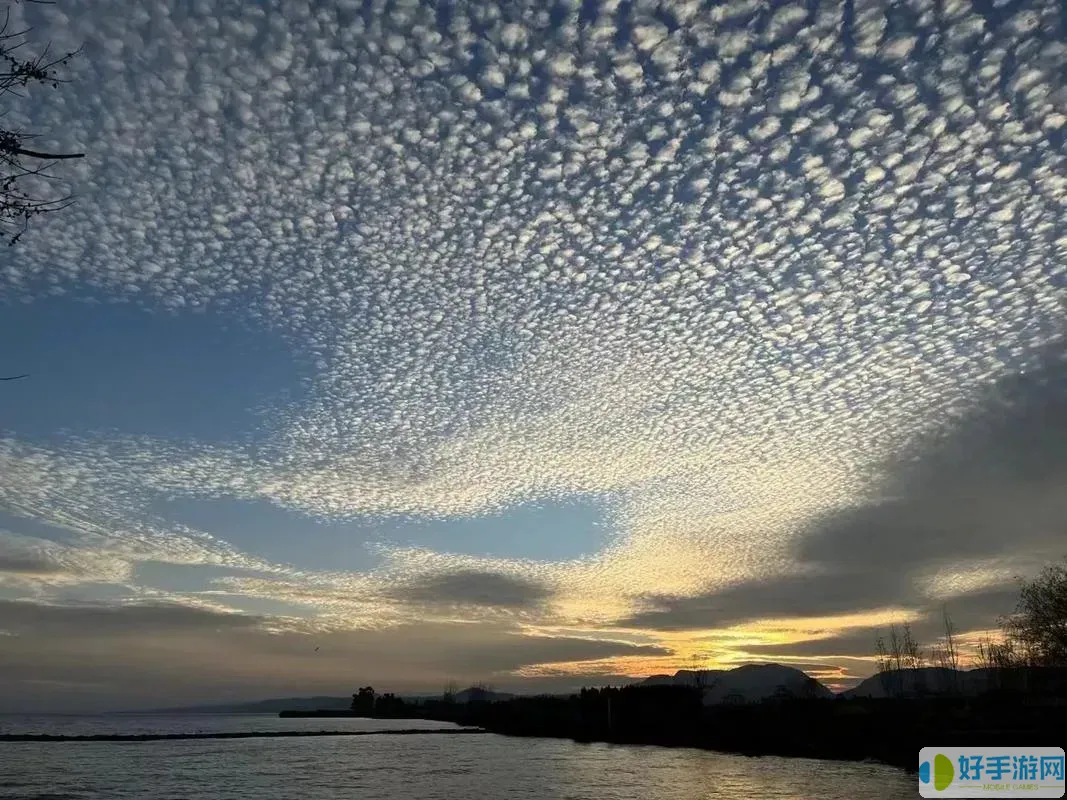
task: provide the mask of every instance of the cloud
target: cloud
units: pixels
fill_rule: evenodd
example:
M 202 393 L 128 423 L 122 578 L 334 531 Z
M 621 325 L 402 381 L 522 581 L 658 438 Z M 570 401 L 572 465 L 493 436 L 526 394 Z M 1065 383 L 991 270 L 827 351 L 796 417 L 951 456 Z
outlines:
M 899 588 L 900 578 L 872 570 L 861 574 L 834 574 L 785 576 L 744 582 L 705 594 L 686 597 L 652 597 L 646 599 L 647 608 L 623 620 L 620 624 L 629 627 L 662 630 L 689 630 L 721 628 L 763 618 L 783 619 L 828 616 L 860 610 L 872 610 L 886 606 L 903 592 Z
M 120 583 L 128 580 L 131 574 L 131 565 L 127 560 L 106 552 L 70 546 L 44 539 L 18 535 L 0 530 L 0 583 L 14 583 L 39 587 L 67 585 L 85 583 Z
M 382 630 L 323 632 L 300 626 L 280 630 L 265 618 L 168 604 L 109 607 L 64 607 L 0 601 L 0 628 L 9 632 L 0 656 L 5 679 L 0 696 L 5 708 L 96 709 L 174 705 L 199 700 L 259 697 L 295 693 L 343 695 L 368 682 L 393 691 L 438 691 L 450 681 L 488 680 L 501 687 L 517 685 L 516 671 L 527 665 L 602 659 L 614 656 L 663 656 L 664 648 L 590 639 L 526 635 L 512 627 L 455 623 L 420 623 Z M 42 690 L 40 681 L 69 685 L 70 691 Z
M 38 576 L 54 575 L 63 571 L 63 567 L 43 556 L 34 554 L 0 554 L 0 573 L 4 572 L 21 575 Z
M 797 549 L 800 558 L 844 567 L 875 563 L 885 570 L 913 570 L 918 566 L 983 558 L 1008 557 L 1021 553 L 1053 553 L 1062 546 L 1067 528 L 1067 498 L 1061 488 L 1067 484 L 1067 346 L 1058 340 L 1035 355 L 1023 371 L 1003 378 L 970 400 L 971 406 L 941 430 L 932 432 L 890 464 L 883 490 L 886 501 L 834 514 L 820 521 Z
M 30 537 L 0 536 L 0 546 L 76 561 L 111 559 L 114 563 L 150 560 L 180 564 L 213 564 L 267 571 L 276 569 L 271 563 L 242 553 L 216 536 L 179 523 L 163 520 L 149 510 L 153 502 L 174 486 L 175 474 L 183 468 L 173 449 L 164 444 L 117 438 L 109 442 L 67 438 L 62 447 L 34 445 L 0 434 L 0 468 L 8 478 L 0 487 L 0 508 L 14 520 L 41 527 L 68 544 Z M 200 487 L 212 494 L 218 493 L 210 487 Z
M 54 637 L 101 637 L 114 636 L 135 638 L 139 636 L 253 628 L 264 621 L 260 618 L 238 614 L 230 614 L 178 604 L 129 605 L 117 606 L 56 606 L 30 602 L 0 601 L 0 626 L 17 636 L 26 636 L 48 640 Z
M 947 611 L 961 646 L 965 645 L 968 632 L 987 631 L 996 627 L 998 618 L 1014 611 L 1018 598 L 1018 585 L 1012 582 L 987 590 L 952 598 L 943 605 L 930 604 L 910 620 L 897 620 L 897 624 L 907 621 L 920 648 L 929 656 L 932 650 L 945 635 L 943 612 Z M 846 659 L 845 663 L 856 669 L 853 659 L 872 662 L 879 636 L 888 638 L 892 622 L 887 621 L 883 624 L 852 627 L 838 631 L 831 630 L 810 632 L 811 637 L 783 643 L 746 644 L 743 651 L 755 658 L 775 659 L 780 658 L 829 658 Z
M 648 597 L 649 608 L 626 619 L 625 625 L 672 630 L 718 627 L 761 618 L 824 616 L 859 609 L 930 606 L 941 601 L 973 610 L 976 597 L 1005 601 L 1007 575 L 1033 573 L 1044 561 L 1062 557 L 1063 535 L 1067 528 L 1067 435 L 1067 350 L 1057 341 L 1035 355 L 1025 371 L 1004 378 L 969 401 L 969 406 L 940 428 L 926 431 L 915 444 L 887 462 L 877 495 L 865 504 L 831 511 L 815 517 L 793 546 L 798 573 L 745 581 L 693 597 Z M 993 618 L 987 607 L 985 615 L 967 613 L 965 625 L 991 624 Z M 1009 613 L 1013 605 L 1000 605 L 999 613 Z
M 267 20 L 256 5 L 141 3 L 136 12 L 75 0 L 21 8 L 41 40 L 86 47 L 70 85 L 9 109 L 8 124 L 42 131 L 41 146 L 89 151 L 63 172 L 80 202 L 36 226 L 0 269 L 0 296 L 32 302 L 46 296 L 136 303 L 152 314 L 208 314 L 281 336 L 311 371 L 300 401 L 266 400 L 252 436 L 144 438 L 139 431 L 2 432 L 0 507 L 115 563 L 215 564 L 269 574 L 224 585 L 259 599 L 286 595 L 334 617 L 401 619 L 421 602 L 497 607 L 601 624 L 622 619 L 667 631 L 773 615 L 825 614 L 932 601 L 989 588 L 1005 570 L 1027 570 L 1057 546 L 1062 405 L 1021 370 L 1062 329 L 1066 242 L 1057 8 L 1007 9 L 995 27 L 967 3 L 946 8 L 933 49 L 923 19 L 890 19 L 882 2 L 858 0 L 851 16 L 828 4 L 784 5 L 769 15 L 745 2 L 666 18 L 623 3 L 586 35 L 570 20 L 544 36 L 538 2 L 519 2 L 506 22 L 458 5 L 443 25 L 431 3 L 413 3 L 370 23 L 347 7 L 331 17 L 288 6 Z M 456 518 L 573 495 L 609 498 L 618 508 L 611 544 L 594 557 L 566 563 L 473 564 L 450 558 L 357 576 L 310 575 L 228 545 L 224 531 L 177 524 L 152 513 L 160 498 L 252 498 L 328 519 L 397 514 Z M 22 551 L 8 558 L 22 580 L 99 574 Z
M 827 657 L 870 658 L 875 653 L 878 636 L 888 636 L 888 626 L 857 629 L 842 635 L 830 636 L 787 643 L 763 644 L 747 645 L 744 651 L 756 658 L 765 658 L 771 660 L 782 657 L 793 658 L 823 658 Z
M 526 578 L 495 573 L 466 570 L 425 576 L 405 585 L 398 586 L 392 593 L 395 598 L 407 603 L 435 606 L 444 605 L 467 605 L 493 608 L 522 609 L 536 608 L 552 595 L 548 588 Z

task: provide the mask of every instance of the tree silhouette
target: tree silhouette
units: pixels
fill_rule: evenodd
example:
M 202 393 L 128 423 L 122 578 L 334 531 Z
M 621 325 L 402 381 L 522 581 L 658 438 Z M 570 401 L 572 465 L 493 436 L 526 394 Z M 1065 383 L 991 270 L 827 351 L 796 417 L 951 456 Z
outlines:
M 1049 566 L 1035 579 L 1023 583 L 1016 612 L 1005 620 L 1003 625 L 1007 641 L 1012 643 L 1018 659 L 1024 664 L 1039 666 L 1067 666 L 1067 563 Z
M 376 694 L 372 686 L 360 687 L 357 693 L 353 695 L 351 706 L 351 711 L 362 713 L 368 716 L 373 714 L 375 707 L 375 700 Z
M 942 618 L 945 634 L 942 640 L 931 649 L 931 661 L 945 672 L 947 676 L 947 685 L 941 688 L 951 694 L 957 694 L 960 688 L 959 683 L 959 672 L 960 660 L 955 628 L 948 611 L 947 606 L 942 606 Z
M 899 698 L 904 696 L 906 691 L 905 672 L 910 670 L 916 683 L 914 689 L 920 693 L 925 692 L 925 687 L 920 685 L 920 670 L 924 663 L 923 653 L 913 636 L 910 625 L 904 624 L 901 629 L 895 624 L 891 626 L 889 639 L 879 636 L 876 642 L 877 659 L 879 679 L 887 696 Z
M 44 151 L 31 145 L 37 134 L 14 128 L 0 127 L 0 240 L 13 244 L 21 237 L 34 217 L 66 208 L 74 200 L 70 194 L 59 196 L 46 190 L 47 183 L 55 178 L 49 172 L 57 161 L 82 158 L 83 153 L 59 153 Z M 22 96 L 23 91 L 41 85 L 50 85 L 53 89 L 63 82 L 58 71 L 76 55 L 76 50 L 54 58 L 46 45 L 42 52 L 33 55 L 26 51 L 28 30 L 13 29 L 11 22 L 11 2 L 37 3 L 42 0 L 8 0 L 0 17 L 0 101 L 12 96 Z M 0 120 L 4 110 L 0 109 Z

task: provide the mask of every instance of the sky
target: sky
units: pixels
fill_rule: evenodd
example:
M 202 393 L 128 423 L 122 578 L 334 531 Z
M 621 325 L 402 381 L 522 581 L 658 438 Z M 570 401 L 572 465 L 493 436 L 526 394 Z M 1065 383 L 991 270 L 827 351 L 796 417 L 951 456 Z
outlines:
M 927 648 L 935 643 L 944 606 L 971 641 L 1014 607 L 1018 581 L 1067 554 L 1067 294 L 1067 17 L 1052 0 L 783 2 L 667 0 L 535 2 L 67 0 L 12 8 L 36 46 L 81 50 L 60 87 L 9 99 L 5 125 L 38 132 L 40 147 L 87 154 L 56 169 L 77 204 L 42 218 L 0 258 L 0 375 L 30 374 L 0 387 L 0 711 L 94 710 L 349 692 L 369 683 L 381 691 L 430 691 L 478 682 L 513 691 L 562 690 L 685 669 L 770 661 L 794 665 L 838 688 L 872 673 L 875 638 L 891 624 L 909 623 Z

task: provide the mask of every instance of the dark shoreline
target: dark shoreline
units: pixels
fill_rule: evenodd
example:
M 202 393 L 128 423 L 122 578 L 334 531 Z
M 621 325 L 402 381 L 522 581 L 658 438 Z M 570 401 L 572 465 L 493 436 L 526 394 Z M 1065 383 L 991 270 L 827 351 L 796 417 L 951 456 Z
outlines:
M 21 734 L 0 734 L 0 742 L 136 742 L 182 740 L 217 739 L 280 738 L 345 736 L 398 735 L 462 735 L 485 734 L 490 732 L 480 728 L 463 727 L 465 728 L 377 730 L 363 731 L 266 731 L 153 734 L 105 734 L 83 735 Z
M 529 720 L 500 722 L 491 722 L 484 719 L 479 724 L 479 731 L 508 737 L 564 739 L 580 744 L 602 743 L 623 746 L 686 748 L 755 758 L 764 757 L 799 758 L 855 763 L 866 761 L 902 769 L 910 773 L 917 772 L 917 748 L 902 747 L 900 742 L 867 742 L 866 746 L 854 747 L 832 746 L 827 742 L 784 740 L 773 735 L 739 738 L 736 733 L 724 735 L 705 730 L 697 731 L 632 730 L 624 732 L 592 727 L 581 730 L 563 730 L 531 724 Z M 321 709 L 317 710 L 291 710 L 278 713 L 281 718 L 347 718 L 392 719 L 396 717 L 376 717 L 348 710 Z M 488 710 L 459 706 L 459 718 Z M 443 716 L 426 715 L 422 719 L 443 720 Z
M 989 693 L 978 697 L 938 696 L 919 699 L 810 698 L 778 699 L 754 704 L 703 706 L 699 691 L 678 687 L 628 687 L 620 689 L 590 690 L 569 697 L 528 695 L 500 702 L 388 704 L 383 708 L 351 710 L 289 711 L 281 716 L 304 717 L 334 717 L 421 718 L 477 727 L 499 735 L 567 739 L 579 743 L 602 742 L 611 744 L 692 748 L 754 757 L 771 756 L 852 762 L 871 761 L 915 772 L 920 748 L 933 744 L 1010 747 L 1062 741 L 1059 722 L 1067 700 L 1058 694 Z

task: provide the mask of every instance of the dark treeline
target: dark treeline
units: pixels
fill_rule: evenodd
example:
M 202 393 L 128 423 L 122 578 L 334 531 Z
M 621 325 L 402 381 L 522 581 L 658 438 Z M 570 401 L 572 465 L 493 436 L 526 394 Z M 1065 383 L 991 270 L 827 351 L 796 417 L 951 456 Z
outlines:
M 943 741 L 969 745 L 1023 745 L 1035 741 L 1056 741 L 1065 698 L 1063 673 L 1054 680 L 1055 691 L 1046 694 L 1034 691 L 1038 678 L 1010 680 L 1005 683 L 1031 686 L 1026 693 L 1000 690 L 973 698 L 951 697 L 930 698 L 921 702 L 895 699 L 776 699 L 754 704 L 704 706 L 699 689 L 673 686 L 640 686 L 601 690 L 585 690 L 568 698 L 552 697 L 518 698 L 507 702 L 453 706 L 429 704 L 425 710 L 440 718 L 509 735 L 569 737 L 575 740 L 696 747 L 754 755 L 773 755 L 852 760 L 873 759 L 913 769 L 919 748 L 931 742 Z
M 757 703 L 705 706 L 700 688 L 683 686 L 633 686 L 583 690 L 570 696 L 528 696 L 493 702 L 472 697 L 468 703 L 437 699 L 408 702 L 392 695 L 376 695 L 369 686 L 354 696 L 352 712 L 323 712 L 323 716 L 353 715 L 392 718 L 419 718 L 453 722 L 506 735 L 572 738 L 576 741 L 695 747 L 751 755 L 774 755 L 846 760 L 872 759 L 914 770 L 918 749 L 933 742 L 997 746 L 1027 745 L 1037 741 L 1059 741 L 1060 718 L 1067 703 L 1067 671 L 1048 668 L 1030 668 L 1008 675 L 995 688 L 976 697 L 932 696 L 920 700 L 893 698 L 814 699 L 778 697 Z

